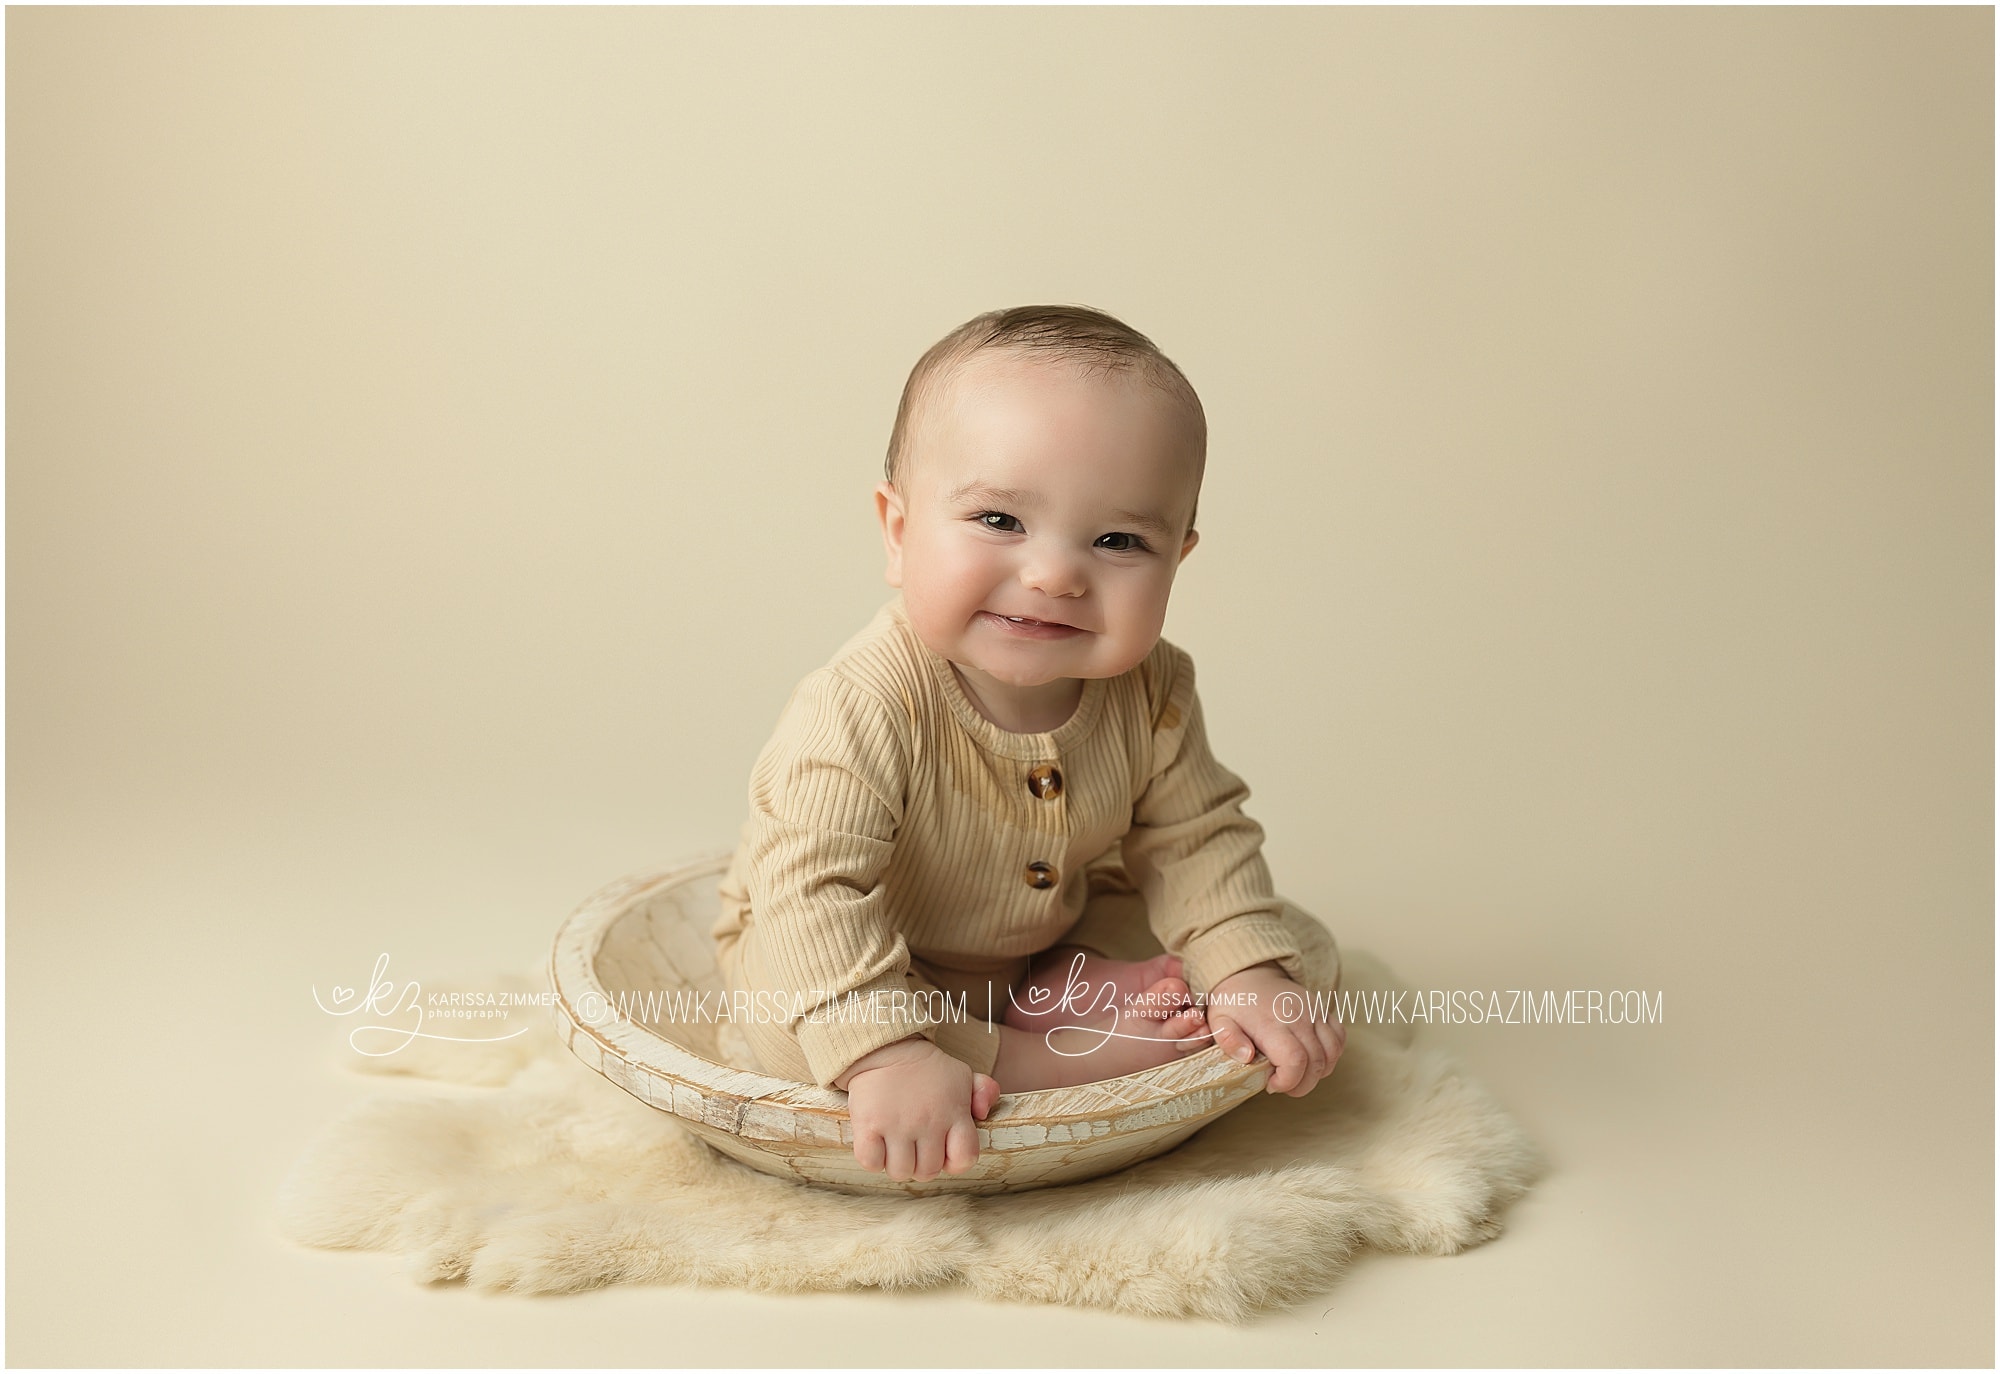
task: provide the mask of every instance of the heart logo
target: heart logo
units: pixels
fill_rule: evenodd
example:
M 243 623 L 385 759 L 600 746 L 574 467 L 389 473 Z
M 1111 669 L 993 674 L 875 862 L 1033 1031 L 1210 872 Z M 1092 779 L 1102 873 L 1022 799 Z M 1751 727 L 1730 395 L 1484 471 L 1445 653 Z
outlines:
M 1045 986 L 1037 986 L 1028 990 L 1027 997 L 1031 1007 L 1037 1007 L 1053 998 L 1054 994 L 1053 990 Z
M 332 991 L 332 998 L 337 1006 L 342 1004 L 356 996 L 354 988 L 335 986 Z

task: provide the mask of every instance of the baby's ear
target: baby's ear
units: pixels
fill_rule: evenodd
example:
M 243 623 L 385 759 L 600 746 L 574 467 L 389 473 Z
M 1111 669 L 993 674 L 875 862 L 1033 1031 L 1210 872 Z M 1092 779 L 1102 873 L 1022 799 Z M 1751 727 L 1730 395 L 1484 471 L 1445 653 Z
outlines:
M 893 587 L 902 587 L 902 562 L 901 549 L 905 520 L 905 514 L 902 496 L 892 482 L 885 480 L 877 483 L 874 492 L 875 505 L 882 531 L 886 556 L 885 581 Z
M 1179 557 L 1179 561 L 1185 561 L 1199 540 L 1199 532 L 1191 527 L 1184 538 Z

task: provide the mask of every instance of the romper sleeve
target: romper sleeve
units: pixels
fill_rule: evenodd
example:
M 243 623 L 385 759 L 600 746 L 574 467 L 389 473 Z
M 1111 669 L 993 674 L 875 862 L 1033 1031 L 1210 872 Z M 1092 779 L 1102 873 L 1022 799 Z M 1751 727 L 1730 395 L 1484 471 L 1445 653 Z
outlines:
M 1282 908 L 1262 852 L 1263 828 L 1240 810 L 1250 788 L 1211 755 L 1190 655 L 1169 644 L 1161 699 L 1154 708 L 1152 773 L 1134 807 L 1133 823 L 1121 842 L 1124 865 L 1135 887 L 1144 897 L 1153 932 L 1166 950 L 1182 958 L 1188 982 L 1196 993 L 1206 993 L 1228 975 L 1273 959 L 1296 981 L 1303 975 L 1301 952 L 1282 922 Z
M 830 668 L 821 668 L 800 682 L 752 772 L 746 853 L 752 922 L 758 927 L 767 973 L 778 983 L 770 1002 L 784 1015 L 819 1086 L 827 1087 L 854 1062 L 883 1045 L 933 1030 L 907 998 L 908 947 L 889 920 L 882 880 L 904 812 L 910 729 L 900 711 Z

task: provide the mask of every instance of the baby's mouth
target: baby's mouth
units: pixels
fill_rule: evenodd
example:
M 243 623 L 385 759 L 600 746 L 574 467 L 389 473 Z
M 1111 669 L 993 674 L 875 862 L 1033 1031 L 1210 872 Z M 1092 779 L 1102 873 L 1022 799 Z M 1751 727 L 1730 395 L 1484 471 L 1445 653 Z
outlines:
M 1083 633 L 1079 628 L 1062 622 L 1046 621 L 1028 617 L 1003 615 L 998 613 L 983 612 L 995 620 L 1029 633 L 1041 632 L 1054 633 Z

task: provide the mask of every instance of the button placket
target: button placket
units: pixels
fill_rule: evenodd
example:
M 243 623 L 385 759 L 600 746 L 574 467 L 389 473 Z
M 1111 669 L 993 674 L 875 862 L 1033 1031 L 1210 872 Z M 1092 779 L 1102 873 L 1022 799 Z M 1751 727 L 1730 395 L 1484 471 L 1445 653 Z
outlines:
M 1056 803 L 1058 817 L 1066 810 L 1061 801 L 1064 786 L 1061 771 L 1054 762 L 1044 762 L 1035 765 L 1028 770 L 1025 776 L 1026 785 L 1031 795 L 1040 800 Z M 1038 860 L 1028 864 L 1024 872 L 1024 881 L 1034 890 L 1046 890 L 1057 886 L 1061 875 L 1053 864 Z M 1062 824 L 1058 820 L 1057 829 L 1062 830 Z

